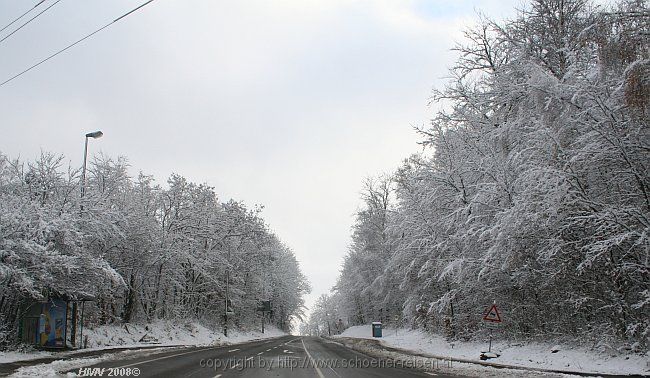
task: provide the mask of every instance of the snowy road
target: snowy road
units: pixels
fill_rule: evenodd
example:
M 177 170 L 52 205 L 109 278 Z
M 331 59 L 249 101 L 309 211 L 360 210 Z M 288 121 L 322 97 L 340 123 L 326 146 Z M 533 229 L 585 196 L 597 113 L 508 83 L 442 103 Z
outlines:
M 356 352 L 337 343 L 314 337 L 285 336 L 279 338 L 225 346 L 198 348 L 172 351 L 124 360 L 115 360 L 87 367 L 82 371 L 76 369 L 69 371 L 83 375 L 95 375 L 101 372 L 107 377 L 110 372 L 115 376 L 133 376 L 136 368 L 140 377 L 286 377 L 432 377 L 451 377 L 440 372 L 425 372 L 402 365 L 396 367 L 392 361 L 376 359 Z M 425 362 L 413 360 L 413 364 Z

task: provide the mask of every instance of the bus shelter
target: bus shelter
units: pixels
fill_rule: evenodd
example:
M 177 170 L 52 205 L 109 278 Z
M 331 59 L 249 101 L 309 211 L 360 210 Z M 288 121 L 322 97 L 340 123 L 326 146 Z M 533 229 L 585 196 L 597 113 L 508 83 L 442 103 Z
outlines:
M 42 301 L 28 301 L 23 310 L 19 330 L 21 342 L 43 349 L 77 349 L 83 347 L 83 323 L 85 302 L 92 301 L 92 297 L 80 295 L 72 296 L 52 294 Z

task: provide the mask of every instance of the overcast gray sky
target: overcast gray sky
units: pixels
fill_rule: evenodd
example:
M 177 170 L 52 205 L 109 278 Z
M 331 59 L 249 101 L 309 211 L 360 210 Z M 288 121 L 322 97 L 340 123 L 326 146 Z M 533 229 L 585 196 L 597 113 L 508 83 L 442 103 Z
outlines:
M 0 151 L 11 157 L 35 158 L 41 149 L 63 154 L 75 165 L 81 165 L 84 133 L 101 129 L 106 137 L 91 142 L 89 151 L 128 157 L 135 175 L 140 170 L 155 176 L 161 185 L 172 172 L 215 187 L 223 201 L 232 198 L 266 206 L 263 215 L 274 231 L 293 249 L 313 286 L 308 305 L 334 285 L 347 246 L 363 178 L 393 171 L 408 154 L 418 151 L 417 137 L 410 127 L 427 123 L 433 112 L 426 105 L 433 87 L 441 87 L 449 65 L 454 61 L 453 42 L 461 39 L 463 28 L 475 23 L 477 9 L 496 19 L 512 16 L 519 0 L 397 1 L 296 0 L 292 1 L 156 1 L 65 53 L 0 88 Z M 62 1 L 0 45 L 0 82 L 62 47 L 105 24 L 144 1 Z M 0 28 L 35 4 L 38 0 L 0 0 Z M 48 0 L 40 9 L 56 1 Z

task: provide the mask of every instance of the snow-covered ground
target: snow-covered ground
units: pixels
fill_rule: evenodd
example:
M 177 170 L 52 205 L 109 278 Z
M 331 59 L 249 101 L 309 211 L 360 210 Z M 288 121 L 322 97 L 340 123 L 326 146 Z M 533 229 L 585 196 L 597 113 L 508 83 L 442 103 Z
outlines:
M 267 326 L 263 335 L 260 331 L 242 331 L 234 329 L 229 330 L 229 336 L 225 337 L 220 331 L 213 331 L 197 323 L 189 322 L 184 324 L 176 322 L 160 321 L 146 325 L 138 325 L 134 324 L 101 326 L 93 329 L 84 328 L 84 337 L 88 335 L 88 348 L 78 351 L 56 352 L 33 350 L 0 352 L 0 363 L 30 360 L 52 356 L 73 357 L 75 353 L 97 350 L 104 350 L 128 347 L 137 347 L 147 345 L 153 345 L 168 346 L 172 345 L 183 346 L 226 344 L 243 342 L 251 340 L 281 336 L 286 334 L 273 326 Z
M 49 363 L 39 364 L 31 366 L 22 367 L 9 376 L 12 378 L 35 377 L 45 378 L 46 377 L 60 377 L 63 375 L 59 372 L 71 370 L 90 365 L 97 364 L 103 361 L 128 358 L 129 355 L 137 354 L 143 356 L 159 352 L 162 348 L 154 348 L 145 351 L 131 350 L 121 351 L 116 353 L 106 354 L 96 357 L 76 358 L 72 357 L 65 359 L 56 360 Z M 76 376 L 73 374 L 68 374 L 68 376 Z
M 247 331 L 242 331 L 235 329 L 228 329 L 229 336 L 225 337 L 220 329 L 216 331 L 211 330 L 200 324 L 190 322 L 183 324 L 167 321 L 161 321 L 148 325 L 134 325 L 130 324 L 121 326 L 107 325 L 83 332 L 88 335 L 89 348 L 109 346 L 129 346 L 145 344 L 174 345 L 207 345 L 243 342 L 255 339 L 281 336 L 285 333 L 272 326 L 267 326 L 263 335 L 259 330 Z
M 557 370 L 573 371 L 608 374 L 635 374 L 646 375 L 650 374 L 650 356 L 634 354 L 613 356 L 577 346 L 535 343 L 508 343 L 501 341 L 493 341 L 492 350 L 500 354 L 499 358 L 490 359 L 489 362 L 517 366 Z M 479 356 L 482 351 L 487 351 L 487 343 L 469 342 L 460 342 L 448 343 L 443 337 L 427 334 L 419 330 L 385 328 L 380 342 L 384 345 L 413 351 L 444 358 L 455 358 L 480 361 Z M 370 325 L 350 327 L 337 337 L 347 337 L 373 339 Z M 551 350 L 558 350 L 554 354 Z

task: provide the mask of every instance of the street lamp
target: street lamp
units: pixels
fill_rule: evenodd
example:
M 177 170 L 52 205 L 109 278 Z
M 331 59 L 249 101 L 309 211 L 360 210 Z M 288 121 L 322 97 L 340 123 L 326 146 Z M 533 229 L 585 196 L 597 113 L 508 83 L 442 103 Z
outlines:
M 84 154 L 82 174 L 81 193 L 81 197 L 83 198 L 85 194 L 86 172 L 87 159 L 88 143 L 88 138 L 92 138 L 95 139 L 99 138 L 103 136 L 103 132 L 101 131 L 97 131 L 89 133 L 85 134 L 85 139 Z
M 87 158 L 88 142 L 88 138 L 96 139 L 102 137 L 103 133 L 99 131 L 89 133 L 85 134 L 85 138 L 84 155 L 82 172 L 81 193 L 81 198 L 82 200 L 85 194 L 86 170 Z M 72 319 L 71 336 L 70 340 L 72 345 L 76 346 L 77 314 L 77 302 L 73 302 L 72 309 Z M 82 309 L 81 330 L 81 342 L 83 348 L 83 311 Z M 83 214 L 83 201 L 81 200 L 80 209 Z

